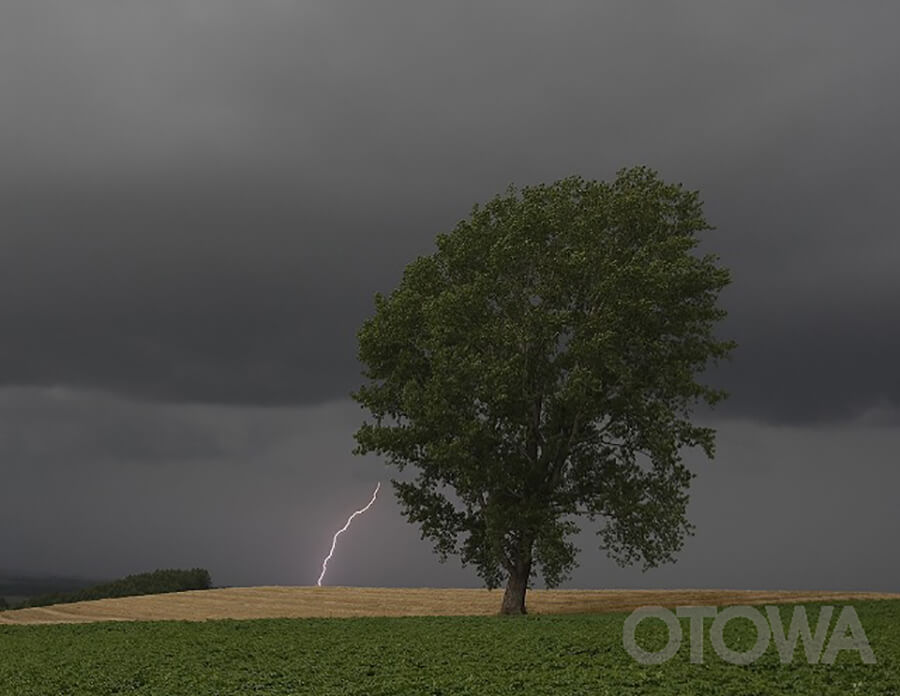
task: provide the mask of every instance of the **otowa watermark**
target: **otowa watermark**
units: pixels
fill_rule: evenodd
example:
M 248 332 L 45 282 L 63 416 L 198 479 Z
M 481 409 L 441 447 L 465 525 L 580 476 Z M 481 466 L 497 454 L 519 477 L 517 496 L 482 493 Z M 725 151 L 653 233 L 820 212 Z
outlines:
M 683 637 L 682 626 L 677 618 L 688 618 L 690 622 L 690 661 L 696 665 L 704 661 L 704 619 L 712 619 L 709 634 L 710 643 L 718 656 L 724 661 L 739 665 L 747 665 L 760 658 L 774 639 L 781 663 L 785 664 L 793 661 L 798 640 L 802 640 L 806 658 L 809 664 L 833 664 L 840 651 L 856 651 L 864 664 L 876 664 L 876 659 L 856 612 L 852 606 L 843 606 L 826 644 L 826 639 L 834 610 L 834 606 L 821 606 L 815 630 L 811 630 L 804 605 L 794 606 L 790 625 L 786 635 L 778 607 L 765 605 L 765 616 L 756 608 L 749 606 L 731 606 L 720 611 L 714 606 L 685 606 L 676 608 L 676 613 L 659 606 L 642 607 L 631 613 L 624 623 L 623 640 L 625 649 L 634 659 L 643 664 L 661 664 L 671 659 L 681 647 Z M 667 625 L 668 641 L 665 647 L 656 652 L 646 651 L 637 644 L 635 633 L 638 626 L 644 619 L 659 619 Z M 724 639 L 724 630 L 729 621 L 740 618 L 753 622 L 756 632 L 756 642 L 747 651 L 739 652 L 727 646 Z

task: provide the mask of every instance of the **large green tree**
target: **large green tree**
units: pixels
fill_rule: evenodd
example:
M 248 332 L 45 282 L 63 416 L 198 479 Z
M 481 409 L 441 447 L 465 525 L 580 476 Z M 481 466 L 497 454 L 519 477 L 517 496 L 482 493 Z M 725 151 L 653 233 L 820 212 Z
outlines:
M 432 543 L 443 561 L 453 553 L 474 566 L 489 588 L 506 583 L 501 612 L 524 613 L 526 588 L 538 571 L 551 588 L 567 578 L 579 551 L 570 540 L 585 520 L 596 525 L 601 548 L 623 565 L 641 561 L 645 568 L 672 561 L 692 528 L 685 515 L 692 473 L 681 460 L 682 448 L 699 446 L 712 459 L 715 430 L 691 423 L 692 406 L 701 401 L 712 405 L 727 395 L 696 380 L 708 365 L 727 356 L 736 344 L 713 336 L 715 324 L 726 315 L 716 301 L 731 277 L 715 256 L 697 254 L 697 233 L 709 229 L 698 193 L 662 181 L 654 170 L 640 167 L 621 170 L 613 182 L 588 181 L 576 176 L 499 195 L 479 206 L 450 233 L 437 235 L 437 252 L 410 262 L 391 296 L 375 295 L 375 313 L 357 333 L 366 383 L 352 394 L 375 418 L 358 428 L 354 453 L 376 452 L 401 471 L 408 466 L 416 475 L 392 481 L 405 515 Z

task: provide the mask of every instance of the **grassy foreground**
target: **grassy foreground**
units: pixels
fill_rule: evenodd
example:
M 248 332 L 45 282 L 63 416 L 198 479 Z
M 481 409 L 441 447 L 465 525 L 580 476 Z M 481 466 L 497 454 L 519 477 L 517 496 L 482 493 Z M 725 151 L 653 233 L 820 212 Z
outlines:
M 781 665 L 773 644 L 759 661 L 744 667 L 720 661 L 706 640 L 705 664 L 690 664 L 687 621 L 682 621 L 685 639 L 677 656 L 661 666 L 639 665 L 622 648 L 623 614 L 502 617 L 435 617 L 316 619 L 278 619 L 243 621 L 102 623 L 43 626 L 0 626 L 0 694 L 14 696 L 138 694 L 173 696 L 268 694 L 362 695 L 561 694 L 569 696 L 640 694 L 730 695 L 795 694 L 818 696 L 853 694 L 892 696 L 900 695 L 900 600 L 853 603 L 878 661 L 875 665 L 863 665 L 857 653 L 842 652 L 834 665 L 808 665 L 799 646 L 793 663 Z M 726 626 L 726 644 L 736 649 L 748 648 L 756 637 L 751 623 L 737 619 Z M 646 620 L 638 630 L 638 642 L 647 649 L 661 648 L 664 640 L 661 623 Z M 811 604 L 807 609 L 812 623 L 819 611 Z M 783 623 L 790 621 L 790 611 L 782 610 Z

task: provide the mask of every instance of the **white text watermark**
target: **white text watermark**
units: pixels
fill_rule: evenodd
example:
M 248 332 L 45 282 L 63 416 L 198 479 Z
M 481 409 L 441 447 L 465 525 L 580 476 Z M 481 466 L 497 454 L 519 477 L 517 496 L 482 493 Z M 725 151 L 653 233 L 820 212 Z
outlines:
M 782 663 L 788 663 L 793 661 L 798 640 L 802 641 L 806 658 L 809 664 L 833 664 L 840 651 L 856 651 L 864 664 L 875 664 L 876 659 L 855 610 L 851 605 L 843 607 L 828 640 L 826 639 L 834 610 L 833 606 L 821 606 L 815 630 L 811 630 L 804 605 L 795 608 L 786 634 L 777 606 L 765 606 L 765 615 L 758 609 L 750 606 L 734 606 L 719 610 L 712 606 L 678 606 L 675 613 L 658 605 L 638 608 L 626 619 L 623 629 L 623 641 L 625 649 L 634 659 L 643 664 L 661 664 L 672 658 L 679 651 L 683 637 L 683 631 L 678 618 L 688 618 L 690 622 L 690 658 L 692 663 L 701 664 L 704 658 L 704 619 L 713 619 L 709 631 L 709 640 L 717 655 L 726 662 L 741 665 L 749 664 L 761 658 L 773 639 Z M 636 628 L 644 619 L 662 620 L 668 628 L 668 640 L 665 647 L 657 651 L 646 651 L 638 645 L 635 636 Z M 756 639 L 752 647 L 742 652 L 728 647 L 724 639 L 724 630 L 729 621 L 738 618 L 749 620 L 755 625 Z

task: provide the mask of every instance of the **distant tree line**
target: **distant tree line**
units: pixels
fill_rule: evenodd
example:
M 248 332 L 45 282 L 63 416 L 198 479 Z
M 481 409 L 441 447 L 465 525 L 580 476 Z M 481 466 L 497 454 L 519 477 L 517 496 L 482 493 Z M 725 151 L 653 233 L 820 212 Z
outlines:
M 57 592 L 31 597 L 20 604 L 17 608 L 32 607 L 101 599 L 207 589 L 211 588 L 211 578 L 207 569 L 195 568 L 190 570 L 162 569 L 147 573 L 131 575 L 121 579 L 66 593 Z M 0 597 L 0 608 L 6 603 Z
M 1 596 L 0 597 L 0 611 L 4 611 L 4 610 L 8 609 L 8 604 L 5 598 Z

